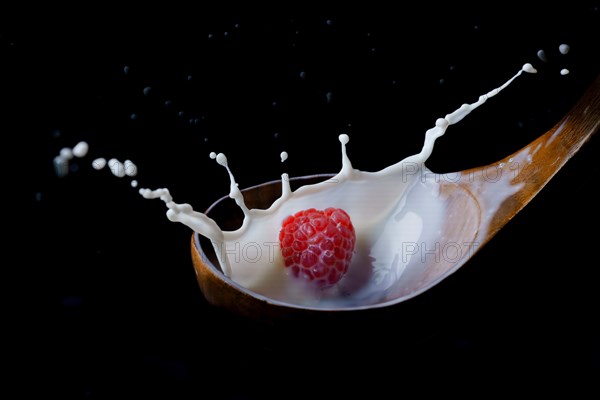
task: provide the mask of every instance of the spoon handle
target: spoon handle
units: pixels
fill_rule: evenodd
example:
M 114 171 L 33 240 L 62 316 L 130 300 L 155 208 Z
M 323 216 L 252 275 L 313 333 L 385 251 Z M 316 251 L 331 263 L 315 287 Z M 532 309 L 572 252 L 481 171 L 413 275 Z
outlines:
M 600 74 L 578 101 L 564 117 L 548 131 L 518 151 L 496 163 L 464 171 L 459 184 L 476 198 L 481 211 L 482 222 L 489 227 L 480 239 L 484 242 L 488 240 L 528 203 L 533 198 L 600 127 Z
M 556 144 L 561 144 L 564 148 L 563 152 L 564 156 L 561 166 L 565 164 L 568 159 L 574 155 L 586 141 L 590 139 L 593 134 L 597 132 L 600 125 L 600 74 L 593 82 L 573 108 L 553 128 L 542 137 L 547 137 L 548 142 L 558 139 Z
M 580 99 L 563 118 L 548 131 L 530 144 L 503 161 L 505 162 L 511 159 L 524 159 L 524 163 L 512 183 L 524 183 L 525 187 L 522 193 L 525 197 L 524 202 L 529 201 L 591 137 L 598 129 L 600 125 L 600 76 L 598 76 Z M 532 164 L 534 168 L 527 168 L 527 164 Z

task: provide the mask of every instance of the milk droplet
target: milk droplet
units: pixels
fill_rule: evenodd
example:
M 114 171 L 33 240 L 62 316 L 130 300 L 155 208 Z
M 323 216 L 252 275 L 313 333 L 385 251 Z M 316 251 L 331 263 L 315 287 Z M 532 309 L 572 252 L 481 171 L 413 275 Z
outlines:
M 288 153 L 284 151 L 280 153 L 281 163 L 282 161 L 282 163 L 288 159 Z
M 528 63 L 527 63 L 523 65 L 522 70 L 523 71 L 529 73 L 537 73 L 537 71 L 533 66 L 532 64 Z
M 560 44 L 559 47 L 559 52 L 564 55 L 566 55 L 570 50 L 570 46 L 567 44 Z
M 131 187 L 136 188 L 138 185 L 138 181 L 136 180 L 132 180 L 131 183 Z
M 80 158 L 86 156 L 89 150 L 89 146 L 87 142 L 84 141 L 78 142 L 72 151 L 74 156 Z
M 571 72 L 567 69 L 561 69 L 560 74 L 564 76 L 565 75 L 569 74 Z
M 126 175 L 132 177 L 137 175 L 137 166 L 130 160 L 126 160 L 124 163 L 124 170 Z
M 146 96 L 150 95 L 152 91 L 152 88 L 150 87 L 145 87 L 143 90 L 143 94 Z
M 544 62 L 546 62 L 548 61 L 547 58 L 545 51 L 543 49 L 539 49 L 541 50 L 538 50 L 537 55 L 540 60 Z
M 65 160 L 67 161 L 72 159 L 73 157 L 73 153 L 72 149 L 68 148 L 62 148 L 60 151 L 59 156 Z
M 216 162 L 225 167 L 228 167 L 227 160 L 226 156 L 222 153 L 218 153 L 216 157 Z
M 120 161 L 115 158 L 113 158 L 108 161 L 108 166 L 114 176 L 122 178 L 126 175 L 125 173 L 125 169 L 124 165 Z
M 53 159 L 53 163 L 56 175 L 59 177 L 63 177 L 67 175 L 69 171 L 69 165 L 68 160 L 63 157 L 59 156 L 57 156 Z
M 105 158 L 96 158 L 92 163 L 92 167 L 97 170 L 101 170 L 102 169 L 106 166 L 107 162 Z

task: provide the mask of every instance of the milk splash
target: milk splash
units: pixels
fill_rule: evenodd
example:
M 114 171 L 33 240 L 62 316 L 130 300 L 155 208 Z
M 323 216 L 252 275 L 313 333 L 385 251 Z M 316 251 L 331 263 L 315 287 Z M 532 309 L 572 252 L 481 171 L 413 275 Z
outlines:
M 326 181 L 300 187 L 292 192 L 288 173 L 281 176 L 281 196 L 272 203 L 268 209 L 249 209 L 223 153 L 210 153 L 210 157 L 226 169 L 230 180 L 229 197 L 233 199 L 244 215 L 241 227 L 233 231 L 223 231 L 215 220 L 203 213 L 195 211 L 191 205 L 175 203 L 167 188 L 154 189 L 143 188 L 138 191 L 145 199 L 161 199 L 166 205 L 168 219 L 185 225 L 211 241 L 220 267 L 225 276 L 250 291 L 287 304 L 320 308 L 339 307 L 356 307 L 367 304 L 384 303 L 390 298 L 398 295 L 409 296 L 423 290 L 423 282 L 429 276 L 443 270 L 447 274 L 457 269 L 475 249 L 486 228 L 481 225 L 471 237 L 440 237 L 447 212 L 437 182 L 441 177 L 427 169 L 425 163 L 433 151 L 435 140 L 444 134 L 449 126 L 457 123 L 507 86 L 523 72 L 536 73 L 535 67 L 527 63 L 511 78 L 501 86 L 483 95 L 474 103 L 464 104 L 453 112 L 436 120 L 434 127 L 426 131 L 424 144 L 420 152 L 376 172 L 366 172 L 353 168 L 346 151 L 349 135 L 340 135 L 342 166 L 340 172 Z M 286 272 L 279 249 L 278 236 L 281 223 L 286 216 L 310 207 L 318 208 L 335 207 L 343 208 L 351 217 L 357 234 L 355 250 L 348 274 L 333 288 L 317 292 L 309 291 Z M 518 189 L 505 180 L 496 185 L 496 206 Z M 431 267 L 426 270 L 422 266 L 426 260 Z M 287 153 L 281 153 L 282 163 L 287 157 Z

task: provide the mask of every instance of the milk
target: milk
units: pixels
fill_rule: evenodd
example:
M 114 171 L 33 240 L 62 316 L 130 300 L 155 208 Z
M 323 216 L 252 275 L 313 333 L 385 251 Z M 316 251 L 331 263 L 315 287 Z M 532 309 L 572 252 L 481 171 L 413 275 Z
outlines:
M 361 307 L 371 304 L 384 304 L 392 298 L 413 296 L 435 283 L 435 279 L 426 280 L 440 268 L 449 273 L 457 269 L 476 248 L 487 227 L 483 224 L 469 237 L 453 238 L 443 237 L 444 223 L 448 216 L 444 197 L 440 192 L 439 180 L 450 180 L 455 178 L 433 173 L 424 164 L 433 151 L 435 140 L 444 134 L 450 125 L 456 124 L 471 112 L 504 89 L 523 72 L 536 73 L 531 64 L 525 64 L 515 75 L 499 87 L 483 95 L 474 103 L 464 104 L 453 112 L 437 120 L 434 126 L 425 133 L 425 140 L 421 151 L 379 171 L 367 172 L 354 168 L 345 150 L 351 141 L 348 135 L 339 135 L 342 168 L 336 175 L 323 182 L 302 186 L 292 192 L 287 174 L 281 175 L 282 195 L 266 209 L 249 209 L 223 153 L 210 153 L 210 157 L 225 168 L 229 176 L 230 188 L 229 197 L 233 199 L 244 214 L 242 226 L 235 231 L 223 231 L 211 217 L 194 210 L 191 205 L 175 203 L 168 189 L 139 189 L 139 193 L 146 199 L 160 199 L 166 204 L 168 219 L 185 225 L 211 241 L 221 269 L 226 277 L 252 292 L 280 302 L 299 306 L 320 308 Z M 278 241 L 278 236 L 282 221 L 289 215 L 308 208 L 324 209 L 328 207 L 343 208 L 350 216 L 356 232 L 356 246 L 347 275 L 335 287 L 318 290 L 302 283 L 289 274 L 283 263 Z M 492 211 L 505 199 L 519 189 L 518 185 L 512 185 L 506 175 L 492 186 L 485 189 L 489 196 L 488 210 Z M 117 176 L 125 176 L 124 165 L 114 161 L 113 165 Z M 286 152 L 281 154 L 282 163 L 289 156 Z M 510 166 L 497 166 L 501 170 Z

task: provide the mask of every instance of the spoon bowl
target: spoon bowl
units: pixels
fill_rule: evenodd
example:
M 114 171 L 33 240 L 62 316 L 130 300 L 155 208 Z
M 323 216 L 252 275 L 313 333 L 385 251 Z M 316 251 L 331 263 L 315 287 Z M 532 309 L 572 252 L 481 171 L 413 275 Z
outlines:
M 363 268 L 357 273 L 351 273 L 345 278 L 342 293 L 360 291 L 361 295 L 333 305 L 326 303 L 315 306 L 301 305 L 270 298 L 254 292 L 238 284 L 223 274 L 209 240 L 194 232 L 191 239 L 191 253 L 200 288 L 209 303 L 241 315 L 262 319 L 325 316 L 346 311 L 370 310 L 395 305 L 423 293 L 460 268 L 526 205 L 534 198 L 537 194 L 596 131 L 600 125 L 600 77 L 598 77 L 573 108 L 551 129 L 518 151 L 492 164 L 447 174 L 437 174 L 425 168 L 419 180 L 405 195 L 418 197 L 425 230 L 429 224 L 428 199 L 442 200 L 444 220 L 442 228 L 426 241 L 407 241 L 398 236 L 396 245 L 402 248 L 402 273 L 372 268 Z M 244 200 L 249 208 L 267 209 L 281 194 L 281 181 L 272 181 L 243 190 Z M 222 197 L 205 212 L 224 229 L 235 229 L 242 224 L 243 215 L 230 198 Z M 290 179 L 292 185 L 300 186 L 320 182 L 330 178 L 334 174 L 323 174 Z

